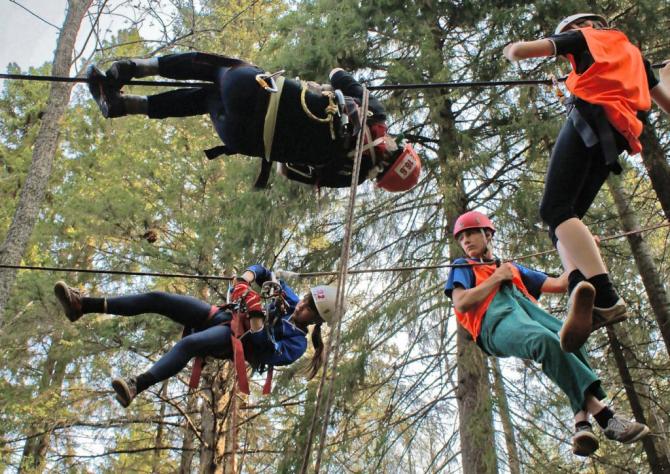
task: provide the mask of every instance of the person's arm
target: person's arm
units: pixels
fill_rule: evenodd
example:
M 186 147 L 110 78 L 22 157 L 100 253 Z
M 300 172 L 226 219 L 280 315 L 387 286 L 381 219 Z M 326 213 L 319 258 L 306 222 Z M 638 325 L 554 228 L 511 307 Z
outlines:
M 511 61 L 518 61 L 524 59 L 538 57 L 554 56 L 556 53 L 555 45 L 550 39 L 541 39 L 540 40 L 528 41 L 523 41 L 509 44 L 504 47 L 503 53 L 506 58 Z
M 465 289 L 462 287 L 455 287 L 451 294 L 456 310 L 462 313 L 467 312 L 475 308 L 480 304 L 496 289 L 500 287 L 500 285 L 506 281 L 511 281 L 513 277 L 511 263 L 507 262 L 498 267 L 490 277 L 479 285 L 469 289 Z
M 282 324 L 288 325 L 283 332 L 283 337 L 277 340 L 274 346 L 274 352 L 262 361 L 269 365 L 276 366 L 289 365 L 302 356 L 305 352 L 307 348 L 307 339 L 304 333 L 291 325 L 287 321 L 282 321 Z M 255 346 L 263 347 L 270 343 L 265 331 L 260 332 L 251 332 L 247 335 L 253 342 Z
M 670 61 L 668 61 L 664 67 L 659 72 L 660 80 L 659 84 L 652 88 L 650 91 L 651 96 L 653 100 L 666 114 L 670 114 Z
M 329 75 L 329 79 L 331 84 L 334 89 L 340 89 L 344 95 L 356 98 L 357 99 L 362 100 L 363 88 L 361 84 L 356 80 L 352 74 L 340 68 L 334 68 Z M 376 121 L 385 121 L 386 119 L 385 109 L 379 101 L 374 95 L 370 94 L 368 108 L 373 114 L 372 119 Z
M 554 277 L 547 277 L 542 285 L 540 289 L 542 293 L 563 293 L 567 291 L 568 285 L 568 272 L 563 272 L 558 278 Z

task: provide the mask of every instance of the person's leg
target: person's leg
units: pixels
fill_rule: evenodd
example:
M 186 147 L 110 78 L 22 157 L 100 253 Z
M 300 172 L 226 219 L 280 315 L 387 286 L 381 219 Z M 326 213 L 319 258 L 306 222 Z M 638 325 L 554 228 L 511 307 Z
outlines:
M 506 357 L 511 356 L 533 360 L 541 364 L 542 370 L 567 396 L 575 414 L 585 409 L 585 393 L 593 391 L 592 387 L 599 387 L 599 379 L 589 366 L 575 354 L 563 352 L 556 331 L 560 326 L 560 322 L 526 299 L 517 295 L 509 296 L 512 290 L 502 289 L 494 299 L 483 322 L 481 340 L 486 350 L 495 356 Z M 491 309 L 508 313 L 492 329 L 487 321 Z M 553 321 L 550 328 L 538 321 L 540 315 L 534 313 L 541 313 L 545 318 Z
M 201 326 L 207 321 L 212 305 L 191 296 L 173 294 L 159 291 L 107 298 L 106 313 L 124 316 L 131 316 L 148 313 L 155 313 L 163 315 L 184 326 L 195 327 Z M 86 313 L 87 303 L 88 298 L 82 298 L 82 304 L 83 312 Z
M 214 356 L 228 358 L 232 356 L 231 341 L 231 331 L 229 325 L 217 325 L 182 338 L 147 371 L 129 379 L 118 378 L 113 380 L 112 385 L 117 394 L 117 399 L 122 406 L 127 407 L 137 395 L 151 386 L 178 374 L 188 363 L 191 359 L 197 356 Z
M 560 132 L 552 152 L 545 182 L 545 188 L 540 207 L 541 216 L 561 243 L 564 252 L 586 278 L 606 272 L 605 267 L 591 234 L 580 219 L 589 207 L 607 175 L 602 176 L 602 167 L 593 164 L 595 160 L 603 161 L 597 148 L 587 148 L 570 120 L 567 120 Z

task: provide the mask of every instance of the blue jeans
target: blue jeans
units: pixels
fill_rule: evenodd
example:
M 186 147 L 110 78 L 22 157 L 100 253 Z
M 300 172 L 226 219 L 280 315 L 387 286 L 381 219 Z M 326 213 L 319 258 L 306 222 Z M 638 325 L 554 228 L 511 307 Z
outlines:
M 107 313 L 125 316 L 132 316 L 147 313 L 155 313 L 165 316 L 182 325 L 193 328 L 195 332 L 181 339 L 147 371 L 160 382 L 179 373 L 188 363 L 191 359 L 197 356 L 212 356 L 220 358 L 232 358 L 231 339 L 231 331 L 229 325 L 222 325 L 227 319 L 227 313 L 219 310 L 211 319 L 207 319 L 212 306 L 208 303 L 192 297 L 161 292 L 150 292 L 148 293 L 107 298 Z

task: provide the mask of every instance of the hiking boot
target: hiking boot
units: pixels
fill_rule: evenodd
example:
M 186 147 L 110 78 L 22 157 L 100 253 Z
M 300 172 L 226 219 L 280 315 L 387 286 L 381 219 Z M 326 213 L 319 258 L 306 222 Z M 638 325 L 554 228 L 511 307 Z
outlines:
M 82 309 L 81 295 L 80 291 L 68 286 L 64 281 L 58 281 L 54 287 L 54 293 L 64 310 L 66 317 L 72 322 L 74 322 L 81 318 L 83 314 Z
M 137 66 L 132 60 L 121 60 L 113 63 L 105 73 L 107 78 L 115 87 L 119 89 L 130 82 L 132 78 L 136 77 Z
M 573 454 L 586 457 L 594 453 L 599 448 L 599 442 L 590 425 L 582 425 L 577 428 L 572 438 L 572 450 Z
M 113 118 L 126 115 L 123 99 L 119 90 L 107 77 L 101 70 L 94 65 L 90 65 L 87 69 L 86 77 L 89 81 L 88 86 L 90 92 L 100 109 L 102 114 L 106 118 Z
M 595 294 L 595 288 L 589 282 L 583 281 L 577 284 L 569 298 L 568 307 L 568 315 L 559 333 L 561 349 L 565 352 L 574 352 L 580 349 L 584 344 L 590 335 L 592 328 L 592 321 L 593 305 Z
M 632 443 L 646 436 L 650 431 L 646 425 L 630 420 L 624 419 L 617 415 L 613 415 L 615 416 L 609 420 L 607 426 L 603 431 L 604 434 L 608 439 L 620 442 L 626 444 Z
M 628 315 L 627 316 L 626 303 L 622 298 L 619 298 L 617 302 L 612 306 L 608 308 L 593 307 L 593 331 L 602 327 L 612 325 L 627 319 Z
M 127 380 L 120 378 L 116 378 L 112 380 L 112 386 L 116 393 L 116 399 L 124 408 L 128 407 L 133 400 L 137 394 L 137 384 L 135 378 L 131 378 Z

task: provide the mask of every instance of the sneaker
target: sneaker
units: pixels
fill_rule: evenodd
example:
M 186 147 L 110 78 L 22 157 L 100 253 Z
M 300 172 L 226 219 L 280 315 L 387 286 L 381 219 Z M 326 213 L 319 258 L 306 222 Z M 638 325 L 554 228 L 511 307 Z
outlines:
M 617 302 L 612 306 L 608 308 L 602 308 L 594 306 L 593 311 L 593 329 L 594 331 L 602 327 L 612 325 L 627 319 L 628 315 L 627 316 L 626 303 L 622 298 L 619 298 Z
M 137 67 L 135 63 L 130 60 L 115 61 L 106 72 L 105 74 L 107 78 L 113 85 L 119 89 L 130 82 L 135 76 Z
M 617 415 L 616 415 L 608 421 L 607 427 L 603 430 L 604 434 L 608 439 L 627 444 L 637 441 L 647 435 L 650 431 L 646 425 L 630 420 L 624 419 Z
M 58 281 L 54 287 L 54 293 L 64 310 L 66 316 L 71 322 L 75 322 L 83 316 L 82 310 L 81 295 L 80 291 L 68 286 L 64 281 Z
M 131 378 L 127 380 L 120 378 L 116 378 L 112 380 L 112 387 L 116 393 L 116 399 L 124 408 L 128 407 L 133 400 L 137 394 L 137 387 L 135 378 Z
M 559 333 L 561 349 L 565 352 L 574 352 L 580 349 L 584 344 L 590 335 L 592 328 L 592 319 L 593 305 L 595 294 L 595 288 L 589 282 L 581 281 L 574 289 L 570 297 L 568 304 L 568 315 Z
M 594 453 L 599 448 L 599 442 L 590 425 L 581 425 L 576 430 L 572 438 L 572 450 L 573 454 L 586 457 Z
M 86 77 L 90 81 L 88 84 L 89 91 L 99 107 L 104 118 L 112 118 L 126 115 L 125 108 L 121 94 L 119 90 L 107 77 L 101 70 L 94 65 L 90 65 L 87 69 Z

